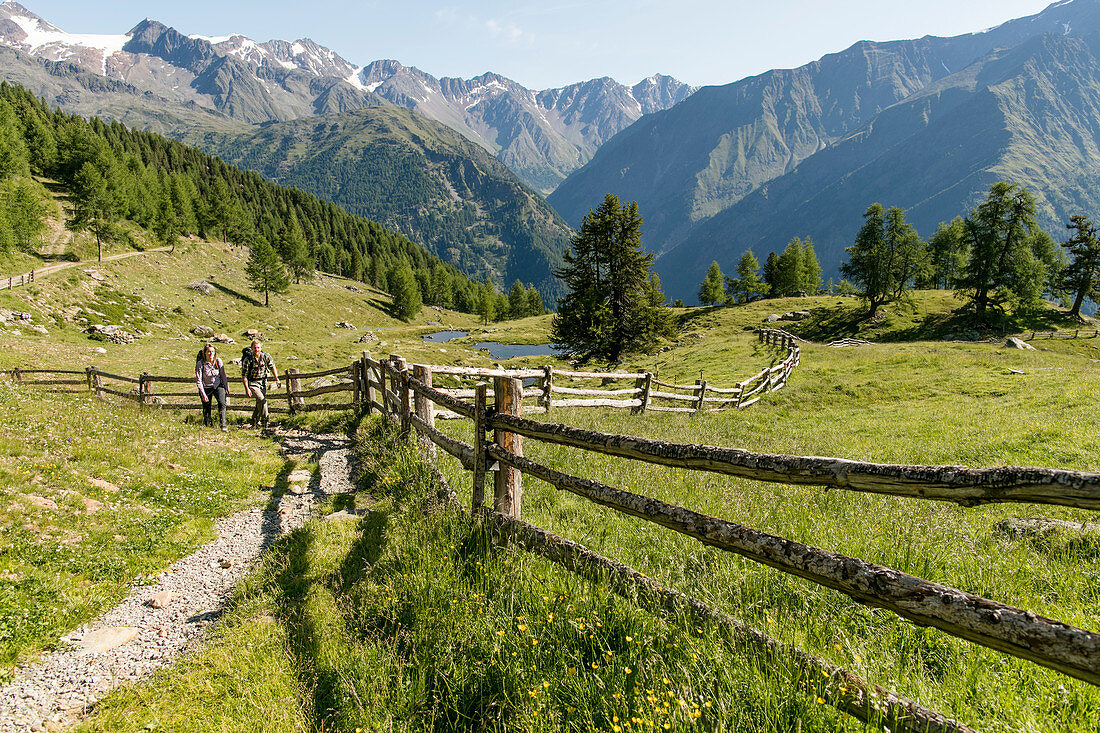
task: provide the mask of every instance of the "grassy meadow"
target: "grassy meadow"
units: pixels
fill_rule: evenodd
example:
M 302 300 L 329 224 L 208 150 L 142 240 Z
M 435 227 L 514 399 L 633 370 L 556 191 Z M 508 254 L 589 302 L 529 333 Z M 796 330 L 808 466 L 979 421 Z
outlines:
M 538 558 L 495 546 L 480 524 L 432 503 L 429 466 L 378 419 L 312 415 L 307 423 L 357 436 L 360 493 L 332 500 L 326 509 L 370 509 L 360 520 L 312 522 L 279 542 L 239 589 L 211 644 L 143 683 L 120 688 L 78 730 L 268 731 L 589 730 L 806 731 L 871 730 L 795 689 L 791 671 L 742 657 L 707 628 L 655 616 Z M 827 296 L 679 311 L 684 332 L 669 351 L 631 357 L 624 367 L 657 372 L 662 380 L 731 386 L 776 358 L 751 332 L 770 313 L 810 309 L 810 320 L 781 324 L 810 339 L 788 386 L 747 410 L 695 416 L 556 408 L 551 419 L 597 430 L 774 452 L 904 463 L 1044 466 L 1100 471 L 1100 434 L 1095 406 L 1100 339 L 1035 340 L 1036 352 L 954 339 L 965 329 L 952 294 L 935 291 L 870 322 L 859 318 L 856 300 Z M 286 467 L 269 441 L 234 429 L 227 436 L 195 426 L 195 415 L 162 414 L 0 383 L 0 470 L 6 479 L 0 498 L 3 670 L 37 652 L 208 537 L 212 520 L 258 499 L 257 485 L 277 485 Z M 487 355 L 467 348 L 476 340 L 537 343 L 546 338 L 549 316 L 481 326 L 470 316 L 426 309 L 410 325 L 390 318 L 385 296 L 360 283 L 321 276 L 263 308 L 243 284 L 244 252 L 218 243 L 190 242 L 168 253 L 72 269 L 0 296 L 0 308 L 30 311 L 51 335 L 3 329 L 0 366 L 91 365 L 122 373 L 189 374 L 200 342 L 189 330 L 207 324 L 242 341 L 245 328 L 260 329 L 281 370 L 333 367 L 367 349 L 427 362 L 489 365 Z M 529 478 L 524 487 L 523 517 L 904 695 L 982 731 L 1093 731 L 1100 728 L 1100 689 L 854 603 L 843 596 L 586 502 Z M 1060 507 L 1013 505 L 972 508 L 809 487 L 776 485 L 652 466 L 526 441 L 525 455 L 554 467 L 806 543 L 883 564 L 1091 630 L 1100 629 L 1100 546 L 1067 535 L 1042 541 L 1009 540 L 995 528 L 1006 517 L 1042 517 L 1097 522 L 1092 513 Z M 131 345 L 99 344 L 81 333 L 80 317 L 147 333 Z M 440 469 L 468 505 L 471 479 L 451 459 L 441 458 Z M 456 342 L 426 344 L 420 335 L 451 327 L 472 332 Z M 875 341 L 855 348 L 831 348 L 820 343 L 844 335 Z M 1037 328 L 1073 328 L 1053 312 L 1033 322 Z M 216 284 L 208 297 L 185 287 L 199 278 Z M 444 429 L 468 441 L 470 426 L 452 421 Z M 109 481 L 118 492 L 96 487 L 91 478 Z M 1004 323 L 989 336 L 1029 324 Z M 357 343 L 368 328 L 378 340 Z M 84 498 L 104 504 L 91 514 Z M 554 361 L 542 356 L 508 364 Z

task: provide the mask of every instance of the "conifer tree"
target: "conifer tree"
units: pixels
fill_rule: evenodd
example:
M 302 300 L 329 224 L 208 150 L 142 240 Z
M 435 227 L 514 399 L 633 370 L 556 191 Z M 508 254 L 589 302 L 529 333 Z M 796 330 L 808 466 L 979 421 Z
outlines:
M 252 244 L 250 251 L 250 256 L 245 269 L 246 276 L 252 289 L 263 294 L 265 307 L 269 307 L 269 297 L 270 293 L 281 294 L 288 292 L 290 283 L 288 274 L 274 249 L 266 239 L 259 237 Z
M 779 264 L 778 255 L 772 250 L 766 259 L 763 271 L 763 279 L 767 288 L 767 293 L 769 297 L 780 297 L 779 286 Z
M 1098 238 L 1097 229 L 1089 219 L 1082 215 L 1073 215 L 1066 227 L 1074 231 L 1073 237 L 1062 244 L 1073 258 L 1064 271 L 1063 276 L 1064 288 L 1074 296 L 1071 311 L 1072 317 L 1079 317 L 1082 304 L 1086 297 L 1096 298 L 1100 287 L 1100 238 Z
M 395 269 L 391 275 L 390 282 L 390 293 L 392 298 L 394 315 L 401 320 L 408 321 L 418 314 L 422 306 L 422 297 L 415 276 L 411 267 L 407 262 L 402 261 Z
M 799 264 L 798 289 L 810 295 L 818 293 L 821 289 L 821 269 L 810 237 L 806 237 L 802 244 L 802 249 Z
M 970 299 L 979 318 L 984 316 L 990 306 L 1000 308 L 1012 297 L 1034 292 L 1035 281 L 1045 281 L 1046 269 L 1038 266 L 1031 245 L 1036 230 L 1034 197 L 1025 189 L 1003 181 L 993 184 L 986 200 L 965 219 L 965 237 L 969 252 L 966 268 L 958 283 L 958 289 Z
M 706 275 L 699 288 L 698 297 L 701 304 L 712 306 L 725 302 L 724 281 L 724 277 L 717 262 L 713 261 L 709 267 Z
M 922 283 L 934 288 L 941 289 L 952 288 L 963 273 L 966 262 L 966 232 L 964 220 L 960 215 L 950 222 L 941 222 L 936 231 L 928 241 L 928 248 L 930 264 L 928 277 L 922 279 Z
M 123 205 L 117 181 L 112 174 L 111 168 L 107 167 L 107 175 L 91 162 L 85 162 L 75 175 L 72 186 L 73 202 L 73 215 L 68 226 L 76 231 L 92 230 L 96 237 L 98 261 L 102 261 L 102 241 L 111 224 L 117 220 Z
M 545 308 L 541 294 L 535 286 L 531 285 L 526 292 L 526 314 L 529 316 L 540 316 L 544 314 Z
M 527 314 L 527 303 L 526 290 L 521 282 L 517 279 L 513 284 L 509 292 L 508 299 L 508 308 L 509 318 L 513 319 L 524 318 Z
M 554 273 L 565 282 L 569 292 L 558 303 L 558 312 L 552 323 L 552 339 L 583 360 L 599 358 L 615 364 L 626 351 L 649 346 L 654 329 L 646 299 L 653 297 L 649 270 L 654 254 L 644 252 L 641 242 L 641 220 L 635 201 L 624 207 L 616 196 L 608 193 L 598 209 L 587 214 L 564 257 L 565 265 Z
M 767 291 L 767 285 L 759 276 L 759 262 L 750 249 L 745 252 L 740 259 L 736 268 L 737 278 L 726 277 L 726 290 L 729 300 L 736 303 L 745 303 L 751 301 L 755 296 L 764 295 Z

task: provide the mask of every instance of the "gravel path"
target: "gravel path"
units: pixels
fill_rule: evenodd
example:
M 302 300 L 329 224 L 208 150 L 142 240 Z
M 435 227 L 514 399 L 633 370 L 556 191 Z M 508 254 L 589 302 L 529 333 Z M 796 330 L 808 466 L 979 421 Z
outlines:
M 328 495 L 353 491 L 349 462 L 350 442 L 345 436 L 280 431 L 276 434 L 288 458 L 320 460 L 319 475 L 308 476 L 306 471 L 292 473 L 288 479 L 291 489 L 281 497 L 272 496 L 266 508 L 248 509 L 215 522 L 216 539 L 166 568 L 154 585 L 138 587 L 118 607 L 64 636 L 58 650 L 34 663 L 18 668 L 14 681 L 0 690 L 0 733 L 48 730 L 74 721 L 117 684 L 142 678 L 174 662 L 182 653 L 200 644 L 209 625 L 218 618 L 234 587 L 259 557 L 279 536 L 304 524 L 312 516 L 316 505 Z M 170 593 L 168 604 L 159 609 L 150 604 Z

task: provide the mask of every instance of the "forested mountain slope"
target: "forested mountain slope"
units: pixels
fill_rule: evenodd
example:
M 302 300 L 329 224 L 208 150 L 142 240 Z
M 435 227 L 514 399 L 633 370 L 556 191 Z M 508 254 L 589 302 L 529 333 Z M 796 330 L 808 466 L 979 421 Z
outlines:
M 269 124 L 231 136 L 216 134 L 188 135 L 195 143 L 232 163 L 259 172 L 269 180 L 307 190 L 350 211 L 372 219 L 425 245 L 436 255 L 479 280 L 489 277 L 501 288 L 517 280 L 536 285 L 545 296 L 560 295 L 560 287 L 551 270 L 559 265 L 570 236 L 569 227 L 539 195 L 526 187 L 495 157 L 450 129 L 410 110 L 388 106 Z

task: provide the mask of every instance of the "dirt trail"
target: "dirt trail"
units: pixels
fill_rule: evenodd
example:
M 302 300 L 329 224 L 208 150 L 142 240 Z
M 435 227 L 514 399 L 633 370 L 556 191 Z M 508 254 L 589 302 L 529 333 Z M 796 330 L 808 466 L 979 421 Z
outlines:
M 354 491 L 350 467 L 350 440 L 344 436 L 293 431 L 276 432 L 287 458 L 318 461 L 321 470 L 310 477 L 289 475 L 290 491 L 277 497 L 271 487 L 260 487 L 272 494 L 266 508 L 250 508 L 216 522 L 216 539 L 176 562 L 159 575 L 154 585 L 136 587 L 127 599 L 107 613 L 64 636 L 58 650 L 33 663 L 18 668 L 13 682 L 0 689 L 0 733 L 47 730 L 47 725 L 64 725 L 76 721 L 116 685 L 142 678 L 176 661 L 182 654 L 202 644 L 210 624 L 218 619 L 237 582 L 247 574 L 258 558 L 281 535 L 299 527 L 311 518 L 317 505 L 330 495 Z M 162 608 L 151 607 L 154 597 L 170 593 L 170 602 Z

